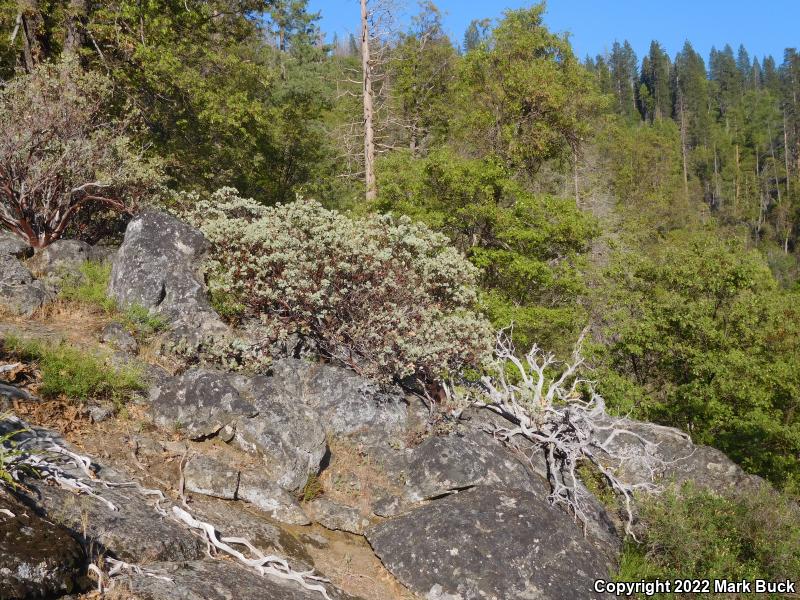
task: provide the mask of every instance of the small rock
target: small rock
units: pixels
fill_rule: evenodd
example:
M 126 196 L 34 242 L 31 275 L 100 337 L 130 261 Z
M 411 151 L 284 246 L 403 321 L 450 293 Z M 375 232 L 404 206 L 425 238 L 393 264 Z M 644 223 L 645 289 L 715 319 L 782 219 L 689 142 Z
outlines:
M 111 345 L 114 348 L 124 353 L 134 355 L 138 353 L 139 347 L 137 342 L 131 333 L 120 323 L 112 322 L 105 326 L 101 332 L 100 337 L 100 342 Z
M 292 525 L 308 525 L 311 521 L 293 496 L 262 474 L 249 471 L 241 471 L 237 498 L 245 501 L 269 515 L 277 521 Z
M 16 315 L 29 316 L 42 306 L 48 298 L 48 294 L 42 282 L 35 280 L 29 270 L 11 255 L 0 255 L 0 304 L 6 310 Z
M 198 454 L 189 459 L 184 468 L 184 480 L 187 491 L 228 500 L 232 500 L 236 498 L 239 485 L 239 471 L 228 466 L 219 461 L 204 455 Z
M 334 530 L 338 530 L 360 535 L 370 524 L 368 519 L 362 516 L 358 510 L 354 508 L 341 505 L 323 498 L 318 498 L 308 504 L 307 506 L 315 521 L 328 529 Z
M 88 410 L 89 416 L 93 423 L 101 423 L 111 418 L 116 414 L 116 410 L 114 406 L 109 404 L 96 404 L 88 406 Z

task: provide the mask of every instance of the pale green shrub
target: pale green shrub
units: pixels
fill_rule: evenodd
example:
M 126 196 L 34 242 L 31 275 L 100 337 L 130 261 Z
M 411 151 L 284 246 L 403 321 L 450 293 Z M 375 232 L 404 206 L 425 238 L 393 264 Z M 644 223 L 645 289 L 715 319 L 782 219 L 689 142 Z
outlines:
M 447 238 L 406 217 L 374 216 L 353 220 L 314 201 L 302 200 L 269 208 L 239 197 L 234 189 L 224 188 L 207 200 L 194 199 L 187 219 L 202 230 L 213 245 L 212 259 L 206 264 L 211 295 L 237 299 L 248 313 L 260 316 L 270 343 L 297 332 L 314 337 L 326 353 L 363 374 L 382 380 L 398 379 L 413 375 L 429 379 L 479 363 L 491 351 L 492 331 L 488 321 L 475 312 L 477 269 L 448 244 Z

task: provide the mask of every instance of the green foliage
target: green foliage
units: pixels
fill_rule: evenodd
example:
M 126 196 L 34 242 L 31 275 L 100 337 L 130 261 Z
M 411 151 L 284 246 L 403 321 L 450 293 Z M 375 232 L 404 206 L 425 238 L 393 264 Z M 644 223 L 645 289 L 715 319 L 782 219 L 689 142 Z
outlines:
M 800 396 L 800 304 L 796 295 L 778 289 L 763 258 L 755 251 L 745 251 L 739 242 L 722 240 L 714 232 L 672 232 L 649 256 L 624 255 L 610 273 L 613 283 L 603 309 L 609 334 L 614 332 L 605 357 L 605 365 L 613 370 L 598 377 L 601 389 L 610 405 L 624 412 L 632 410 L 635 416 L 683 428 L 698 442 L 713 445 L 723 450 L 749 471 L 763 475 L 776 484 L 796 489 L 800 480 L 800 426 L 797 409 Z
M 312 472 L 308 476 L 307 481 L 299 495 L 300 502 L 310 502 L 323 495 L 324 491 L 321 481 L 318 475 Z
M 17 483 L 11 475 L 19 459 L 23 454 L 22 450 L 17 449 L 14 438 L 27 430 L 23 429 L 21 430 L 12 430 L 0 435 L 0 485 L 4 484 L 12 488 L 16 487 Z M 0 423 L 4 420 L 5 415 L 0 414 Z
M 36 248 L 45 247 L 62 236 L 77 213 L 105 208 L 123 212 L 133 209 L 142 198 L 155 190 L 161 178 L 158 162 L 144 158 L 133 141 L 136 110 L 126 105 L 124 118 L 109 119 L 107 110 L 112 98 L 111 80 L 99 73 L 85 72 L 71 59 L 55 65 L 41 64 L 27 74 L 17 76 L 0 88 L 0 224 Z
M 462 159 L 444 147 L 423 159 L 414 159 L 406 154 L 396 153 L 380 162 L 378 171 L 379 189 L 378 209 L 409 215 L 446 234 L 481 272 L 480 280 L 483 290 L 482 303 L 496 327 L 505 327 L 514 324 L 514 338 L 518 347 L 526 348 L 537 342 L 561 349 L 569 347 L 584 318 L 573 302 L 583 289 L 579 273 L 580 255 L 585 252 L 597 229 L 592 219 L 578 210 L 573 200 L 528 192 L 497 160 Z
M 128 398 L 132 393 L 145 388 L 139 370 L 130 366 L 118 367 L 107 364 L 99 355 L 73 347 L 63 342 L 55 345 L 36 340 L 27 340 L 8 335 L 3 342 L 4 351 L 22 360 L 35 361 L 41 373 L 40 395 L 49 398 L 63 396 L 76 401 L 101 398 L 121 402 Z
M 491 347 L 491 331 L 486 321 L 472 310 L 476 300 L 476 269 L 448 244 L 447 238 L 405 217 L 396 220 L 382 215 L 353 220 L 304 199 L 291 204 L 267 208 L 237 196 L 235 190 L 222 189 L 206 202 L 199 202 L 189 217 L 213 244 L 213 256 L 207 266 L 212 294 L 230 294 L 246 306 L 249 313 L 260 316 L 270 334 L 279 339 L 297 331 L 312 335 L 332 357 L 352 366 L 358 371 L 385 380 L 413 375 L 433 379 L 451 370 L 478 364 Z
M 631 541 L 626 543 L 616 578 L 620 581 L 638 581 L 642 579 L 705 579 L 752 580 L 757 578 L 775 581 L 795 577 L 800 570 L 800 507 L 795 499 L 766 489 L 756 492 L 722 497 L 696 489 L 687 484 L 680 489 L 673 489 L 644 503 L 641 512 L 642 525 L 645 529 L 643 543 L 639 545 Z M 716 595 L 680 595 L 671 594 L 654 596 L 658 598 L 712 598 Z M 739 597 L 757 597 L 753 594 Z
M 543 24 L 544 3 L 530 8 L 506 11 L 504 17 L 493 31 L 488 42 L 479 45 L 466 54 L 460 65 L 458 109 L 453 127 L 459 139 L 472 154 L 497 155 L 510 167 L 532 174 L 548 159 L 568 157 L 578 147 L 580 138 L 588 133 L 587 118 L 602 108 L 603 100 L 596 92 L 589 75 L 578 62 L 566 37 L 551 33 Z
M 113 313 L 116 309 L 116 302 L 107 296 L 107 289 L 111 272 L 111 264 L 106 262 L 86 261 L 80 267 L 78 276 L 67 279 L 62 285 L 59 292 L 60 298 L 67 301 L 97 307 L 106 313 Z
M 146 308 L 136 304 L 126 307 L 124 311 L 120 313 L 116 302 L 106 294 L 111 272 L 111 265 L 106 262 L 86 261 L 80 266 L 78 276 L 65 280 L 59 292 L 59 297 L 66 301 L 98 308 L 108 315 L 121 320 L 125 326 L 133 330 L 138 334 L 144 336 L 150 336 L 164 329 L 167 325 L 167 321 L 163 316 L 152 313 Z

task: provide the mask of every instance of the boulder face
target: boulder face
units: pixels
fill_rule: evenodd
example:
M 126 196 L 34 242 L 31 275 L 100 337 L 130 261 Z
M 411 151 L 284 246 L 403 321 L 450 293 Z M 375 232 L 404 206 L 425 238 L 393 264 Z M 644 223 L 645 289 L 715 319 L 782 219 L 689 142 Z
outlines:
M 42 306 L 48 296 L 45 286 L 39 281 L 34 278 L 30 271 L 17 259 L 13 253 L 4 254 L 0 253 L 0 304 L 7 311 L 15 315 L 29 316 Z
M 366 538 L 388 569 L 407 587 L 424 597 L 456 600 L 513 599 L 561 600 L 565 598 L 590 599 L 604 597 L 593 592 L 594 579 L 608 578 L 609 568 L 602 555 L 582 534 L 567 514 L 549 505 L 548 492 L 543 483 L 540 492 L 480 487 L 433 502 L 367 530 Z
M 66 529 L 39 517 L 28 507 L 7 495 L 0 490 L 0 598 L 7 600 L 16 600 L 55 597 L 77 590 L 80 578 L 84 573 L 86 559 L 82 548 Z
M 658 474 L 662 481 L 680 483 L 691 480 L 696 486 L 718 493 L 734 489 L 757 489 L 766 483 L 760 477 L 748 474 L 719 450 L 710 447 L 694 444 L 688 435 L 676 429 L 645 422 L 624 419 L 618 421 L 618 428 L 629 433 L 619 433 L 609 440 L 610 430 L 598 430 L 595 435 L 600 443 L 606 443 L 620 455 L 640 456 L 647 452 L 652 453 L 663 465 Z M 649 483 L 651 479 L 650 470 L 644 465 L 633 461 L 618 473 L 623 481 L 633 484 Z M 651 443 L 645 445 L 644 439 Z
M 40 250 L 29 261 L 29 266 L 36 271 L 55 275 L 73 273 L 77 271 L 83 263 L 93 258 L 92 247 L 87 243 L 77 240 L 60 239 Z
M 163 315 L 176 329 L 182 326 L 195 335 L 202 336 L 203 332 L 222 332 L 228 330 L 211 306 L 199 273 L 210 244 L 198 230 L 165 213 L 149 210 L 137 216 L 128 224 L 123 243 L 114 257 L 108 292 L 121 306 L 138 305 Z
M 12 256 L 16 258 L 27 258 L 33 255 L 33 249 L 27 243 L 17 236 L 5 230 L 0 229 L 0 256 Z
M 263 458 L 266 468 L 278 485 L 289 491 L 298 491 L 304 486 L 310 473 L 317 473 L 327 450 L 325 432 L 316 413 L 294 398 L 279 393 L 272 378 L 262 376 L 251 378 L 199 369 L 169 380 L 151 391 L 152 410 L 156 423 L 164 427 L 178 429 L 192 439 L 201 439 L 217 435 L 246 451 Z
M 382 444 L 389 438 L 404 431 L 408 416 L 407 406 L 402 393 L 399 389 L 384 391 L 376 384 L 346 369 L 328 364 L 314 363 L 299 359 L 285 359 L 276 362 L 273 367 L 272 388 L 276 394 L 290 401 L 303 403 L 316 411 L 327 432 L 332 435 L 352 437 L 364 442 Z

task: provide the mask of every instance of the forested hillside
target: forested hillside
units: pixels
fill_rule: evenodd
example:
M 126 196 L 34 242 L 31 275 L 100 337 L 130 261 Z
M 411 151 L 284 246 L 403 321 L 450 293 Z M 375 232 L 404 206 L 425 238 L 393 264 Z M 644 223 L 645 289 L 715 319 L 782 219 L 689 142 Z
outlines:
M 361 32 L 329 42 L 305 0 L 37 0 L 0 0 L 0 153 L 27 140 L 26 106 L 40 123 L 61 123 L 57 110 L 24 94 L 58 79 L 83 82 L 69 89 L 86 120 L 87 140 L 113 122 L 115 141 L 74 146 L 115 177 L 123 202 L 104 202 L 105 190 L 75 193 L 68 226 L 53 225 L 65 212 L 42 217 L 22 201 L 10 163 L 0 163 L 0 224 L 15 232 L 47 232 L 32 242 L 66 236 L 94 242 L 119 236 L 131 214 L 151 204 L 201 218 L 213 213 L 214 198 L 234 198 L 224 210 L 260 213 L 221 188 L 236 188 L 240 196 L 270 207 L 311 198 L 352 218 L 357 228 L 380 227 L 375 213 L 403 215 L 440 233 L 473 265 L 480 290 L 476 305 L 496 329 L 509 328 L 520 352 L 536 344 L 567 359 L 581 334 L 591 376 L 612 413 L 679 428 L 699 443 L 719 448 L 748 472 L 763 477 L 796 502 L 800 485 L 800 52 L 788 47 L 782 56 L 751 57 L 745 47 L 714 49 L 704 58 L 688 42 L 675 57 L 655 41 L 641 58 L 626 41 L 615 41 L 609 54 L 580 60 L 566 36 L 544 26 L 545 5 L 507 11 L 499 21 L 475 20 L 460 40 L 447 37 L 440 12 L 431 1 L 421 2 L 409 24 L 380 0 L 367 1 Z M 661 532 L 652 547 L 674 549 L 674 557 L 659 562 L 632 549 L 624 566 L 636 577 L 668 573 L 684 551 L 673 547 L 687 521 L 714 515 L 697 526 L 724 530 L 740 516 L 768 509 L 704 496 L 688 516 L 666 498 L 649 513 Z M 243 298 L 265 293 L 218 285 L 213 306 L 228 319 L 241 318 Z M 680 565 L 684 571 L 726 567 L 727 546 L 714 537 L 705 563 Z M 231 243 L 219 264 L 247 264 L 247 246 Z M 41 163 L 42 189 L 63 184 Z M 758 572 L 759 557 L 749 557 L 738 572 L 743 577 Z M 756 545 L 742 528 L 736 547 Z M 446 298 L 441 303 L 460 310 L 467 300 Z M 358 24 L 359 5 L 342 3 Z M 130 168 L 113 171 L 122 159 Z

